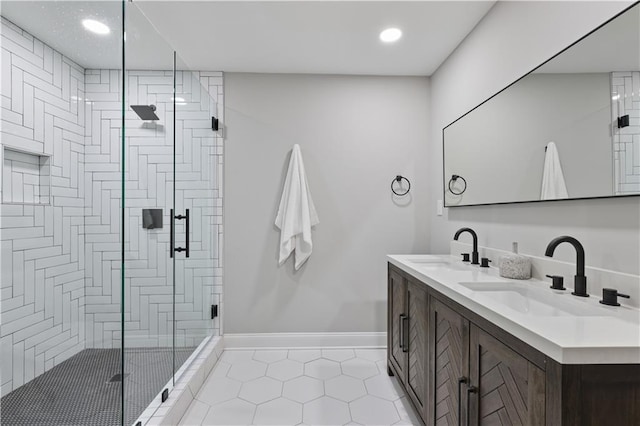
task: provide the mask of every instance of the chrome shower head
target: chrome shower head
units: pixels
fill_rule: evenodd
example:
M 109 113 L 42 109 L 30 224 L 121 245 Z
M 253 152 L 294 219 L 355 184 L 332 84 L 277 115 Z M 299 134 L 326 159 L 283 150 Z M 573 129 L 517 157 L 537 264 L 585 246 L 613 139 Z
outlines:
M 145 121 L 154 120 L 159 120 L 159 117 L 155 114 L 156 106 L 154 105 L 130 105 L 131 109 L 133 109 L 140 118 Z

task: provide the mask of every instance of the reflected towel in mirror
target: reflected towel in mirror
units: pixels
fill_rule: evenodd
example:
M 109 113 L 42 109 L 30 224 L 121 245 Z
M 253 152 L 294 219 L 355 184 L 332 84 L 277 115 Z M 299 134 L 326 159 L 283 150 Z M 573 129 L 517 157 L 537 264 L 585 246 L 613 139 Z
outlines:
M 568 198 L 568 195 L 557 148 L 554 142 L 547 143 L 543 172 L 541 194 L 541 200 L 562 199 Z

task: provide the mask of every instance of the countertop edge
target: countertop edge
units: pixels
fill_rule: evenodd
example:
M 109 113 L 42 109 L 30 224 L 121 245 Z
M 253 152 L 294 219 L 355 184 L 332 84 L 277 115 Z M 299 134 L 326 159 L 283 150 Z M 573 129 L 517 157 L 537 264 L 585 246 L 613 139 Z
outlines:
M 526 327 L 506 317 L 477 301 L 469 298 L 447 285 L 421 271 L 416 269 L 405 263 L 405 259 L 409 256 L 427 256 L 451 260 L 452 256 L 445 254 L 441 255 L 386 255 L 388 262 L 459 304 L 494 324 L 555 361 L 562 364 L 640 364 L 640 347 L 595 347 L 591 346 L 585 347 L 563 347 Z

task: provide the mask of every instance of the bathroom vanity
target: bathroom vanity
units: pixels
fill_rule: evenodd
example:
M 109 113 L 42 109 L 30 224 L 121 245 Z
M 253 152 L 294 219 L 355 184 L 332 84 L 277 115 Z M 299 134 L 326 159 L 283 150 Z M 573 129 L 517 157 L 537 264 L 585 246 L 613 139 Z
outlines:
M 495 268 L 482 268 L 466 264 L 451 256 L 400 255 L 388 257 L 388 373 L 396 376 L 426 425 L 544 425 L 557 426 L 616 425 L 640 425 L 640 310 L 629 307 L 610 307 L 599 304 L 597 297 L 581 298 L 549 289 L 549 283 L 536 280 L 516 281 L 500 278 Z

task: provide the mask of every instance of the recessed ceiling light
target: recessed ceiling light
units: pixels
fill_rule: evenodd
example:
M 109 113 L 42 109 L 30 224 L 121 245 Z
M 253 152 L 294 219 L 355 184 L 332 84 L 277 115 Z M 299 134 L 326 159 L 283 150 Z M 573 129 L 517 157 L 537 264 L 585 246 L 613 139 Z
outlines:
M 389 28 L 382 31 L 379 36 L 381 41 L 388 43 L 394 42 L 398 40 L 402 37 L 402 32 L 400 29 L 396 28 Z
M 110 33 L 110 28 L 106 25 L 98 21 L 91 19 L 85 19 L 81 22 L 86 29 L 97 34 L 105 35 Z

